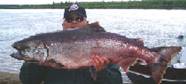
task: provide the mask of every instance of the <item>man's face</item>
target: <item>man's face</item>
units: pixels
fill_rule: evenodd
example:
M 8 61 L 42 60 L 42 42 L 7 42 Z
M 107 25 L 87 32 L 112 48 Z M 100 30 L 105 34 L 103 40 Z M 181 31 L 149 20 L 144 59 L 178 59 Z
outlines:
M 81 28 L 89 23 L 87 22 L 86 18 L 77 18 L 75 19 L 64 20 L 63 24 L 62 25 L 64 30 L 72 29 Z

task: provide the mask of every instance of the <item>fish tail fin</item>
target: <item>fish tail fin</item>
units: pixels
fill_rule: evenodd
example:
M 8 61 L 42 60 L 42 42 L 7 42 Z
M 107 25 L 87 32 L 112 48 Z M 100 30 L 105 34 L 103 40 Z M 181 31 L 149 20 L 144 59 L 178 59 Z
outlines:
M 171 46 L 169 47 L 160 47 L 152 48 L 151 51 L 156 52 L 160 54 L 160 57 L 157 57 L 157 63 L 152 64 L 151 69 L 151 74 L 152 78 L 156 81 L 156 84 L 160 84 L 161 82 L 161 78 L 162 80 L 163 76 L 165 73 L 168 66 L 167 66 L 173 57 L 175 57 L 177 53 L 181 51 L 182 48 L 179 46 Z

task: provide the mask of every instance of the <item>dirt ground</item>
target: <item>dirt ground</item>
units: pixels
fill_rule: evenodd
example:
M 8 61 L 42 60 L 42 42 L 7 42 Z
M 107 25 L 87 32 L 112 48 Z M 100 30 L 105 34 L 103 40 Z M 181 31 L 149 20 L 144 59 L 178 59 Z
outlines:
M 19 75 L 14 73 L 2 72 L 0 72 L 0 84 L 21 84 L 19 80 Z

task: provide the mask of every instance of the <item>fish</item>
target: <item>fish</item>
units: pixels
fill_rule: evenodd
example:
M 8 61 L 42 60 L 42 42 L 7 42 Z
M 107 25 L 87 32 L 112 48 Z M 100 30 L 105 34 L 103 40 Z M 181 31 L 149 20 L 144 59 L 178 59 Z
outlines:
M 175 55 L 172 55 L 181 51 L 181 46 L 174 46 L 162 47 L 161 50 L 157 51 L 154 49 L 148 48 L 144 46 L 144 41 L 139 38 L 129 38 L 125 36 L 116 33 L 106 32 L 103 27 L 102 27 L 97 23 L 92 23 L 82 28 L 74 30 L 67 30 L 55 32 L 44 33 L 31 36 L 27 38 L 25 38 L 12 44 L 12 47 L 18 51 L 13 53 L 9 56 L 11 56 L 19 60 L 23 60 L 27 62 L 37 63 L 37 64 L 54 68 L 61 69 L 74 69 L 87 68 L 92 67 L 93 64 L 91 62 L 91 56 L 97 55 L 98 56 L 104 56 L 111 61 L 110 62 L 110 63 L 120 65 L 123 69 L 123 70 L 127 72 L 129 68 L 132 64 L 134 64 L 137 59 L 142 59 L 146 61 L 147 63 L 152 64 L 152 70 L 155 67 L 162 72 L 152 71 L 153 78 L 157 81 L 158 84 L 161 80 L 162 76 L 167 66 L 167 65 L 170 61 Z M 158 75 L 155 74 L 158 73 Z

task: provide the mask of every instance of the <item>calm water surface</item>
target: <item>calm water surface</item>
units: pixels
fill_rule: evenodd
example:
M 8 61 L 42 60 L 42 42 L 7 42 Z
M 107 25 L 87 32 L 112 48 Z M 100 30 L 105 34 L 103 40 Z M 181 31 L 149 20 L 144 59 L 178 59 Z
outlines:
M 184 47 L 186 46 L 186 42 L 185 38 L 182 40 L 178 40 L 177 37 L 179 35 L 184 35 L 186 38 L 186 10 L 154 10 L 134 9 L 87 9 L 87 13 L 89 22 L 91 23 L 92 22 L 99 21 L 100 23 L 107 31 L 125 35 L 128 37 L 135 38 L 143 38 L 145 43 L 145 46 L 151 47 L 162 46 L 172 46 L 179 45 Z M 19 72 L 19 70 L 21 66 L 23 61 L 19 61 L 9 56 L 13 51 L 15 51 L 11 46 L 12 43 L 35 34 L 60 30 L 62 29 L 61 24 L 63 20 L 63 18 L 62 20 L 64 10 L 62 9 L 13 9 L 0 9 L 0 71 L 17 72 Z M 180 58 L 181 62 L 182 62 L 186 63 L 186 49 L 184 49 L 177 58 Z

